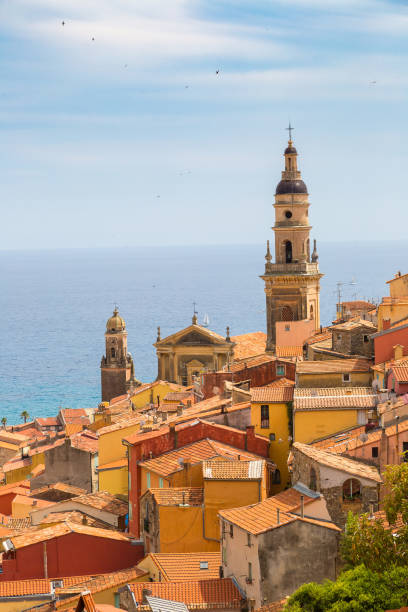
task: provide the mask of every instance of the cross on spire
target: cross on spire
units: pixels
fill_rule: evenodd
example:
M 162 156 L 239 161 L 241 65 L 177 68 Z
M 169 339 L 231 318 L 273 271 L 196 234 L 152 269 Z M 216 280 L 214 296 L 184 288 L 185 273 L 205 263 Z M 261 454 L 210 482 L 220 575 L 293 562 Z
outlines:
M 286 128 L 289 132 L 289 141 L 292 141 L 292 132 L 294 129 L 291 125 L 290 121 L 289 123 L 289 126 Z

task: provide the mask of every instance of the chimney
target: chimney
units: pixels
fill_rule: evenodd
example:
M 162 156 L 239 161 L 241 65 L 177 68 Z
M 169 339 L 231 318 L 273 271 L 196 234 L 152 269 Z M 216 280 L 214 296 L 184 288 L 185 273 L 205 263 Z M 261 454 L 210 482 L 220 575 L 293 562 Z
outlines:
M 177 407 L 177 415 L 180 416 L 183 414 L 183 404 L 179 404 Z
M 150 596 L 152 595 L 152 591 L 150 589 L 144 588 L 142 590 L 142 605 L 146 605 L 147 601 L 146 600 L 146 596 Z
M 301 495 L 300 498 L 300 503 L 301 517 L 304 518 L 304 495 Z
M 169 425 L 169 432 L 170 438 L 173 442 L 173 448 L 177 448 L 177 434 L 175 424 L 176 423 L 172 422 Z

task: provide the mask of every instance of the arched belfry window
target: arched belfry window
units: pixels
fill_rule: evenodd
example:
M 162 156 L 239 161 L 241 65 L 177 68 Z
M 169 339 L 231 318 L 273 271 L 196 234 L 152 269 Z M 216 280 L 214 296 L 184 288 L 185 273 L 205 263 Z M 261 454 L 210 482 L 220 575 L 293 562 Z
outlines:
M 111 357 L 114 358 L 115 358 L 116 354 L 115 348 L 113 346 L 111 349 Z
M 281 310 L 281 320 L 284 321 L 292 321 L 294 320 L 293 313 L 292 309 L 288 306 L 283 306 Z
M 292 245 L 291 241 L 286 241 L 285 244 L 285 263 L 291 263 L 292 261 Z

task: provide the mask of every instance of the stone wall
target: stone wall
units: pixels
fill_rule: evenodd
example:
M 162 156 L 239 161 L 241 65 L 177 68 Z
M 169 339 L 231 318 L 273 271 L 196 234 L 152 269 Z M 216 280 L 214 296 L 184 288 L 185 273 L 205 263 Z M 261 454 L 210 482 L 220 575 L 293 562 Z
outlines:
M 60 482 L 85 489 L 88 492 L 92 492 L 92 455 L 88 452 L 71 446 L 71 439 L 66 439 L 64 444 L 52 448 L 45 452 L 45 472 L 37 477 L 31 480 L 30 485 L 32 490 L 48 485 Z
M 339 531 L 298 520 L 271 530 L 263 535 L 258 536 L 261 593 L 262 600 L 268 603 L 277 601 L 292 593 L 304 583 L 312 582 L 321 582 L 326 579 L 335 580 L 340 566 L 338 553 Z

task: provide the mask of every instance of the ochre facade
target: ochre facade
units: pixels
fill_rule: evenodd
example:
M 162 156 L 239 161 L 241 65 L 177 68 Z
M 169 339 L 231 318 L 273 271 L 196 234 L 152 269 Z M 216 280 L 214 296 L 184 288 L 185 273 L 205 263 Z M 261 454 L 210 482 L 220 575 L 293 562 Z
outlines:
M 196 315 L 194 315 L 190 326 L 161 340 L 160 333 L 155 344 L 158 360 L 158 379 L 164 380 L 183 385 L 191 385 L 195 377 L 199 376 L 204 372 L 221 370 L 226 365 L 232 362 L 234 343 L 229 339 L 228 328 L 226 338 L 198 324 Z
M 322 276 L 319 271 L 316 243 L 311 255 L 310 241 L 309 206 L 307 188 L 297 167 L 297 152 L 290 139 L 285 152 L 285 169 L 282 173 L 282 179 L 277 186 L 275 197 L 275 224 L 273 228 L 275 235 L 275 263 L 273 263 L 268 241 L 266 257 L 265 274 L 261 277 L 265 283 L 267 322 L 267 351 L 276 351 L 276 321 L 296 321 L 310 319 L 314 320 L 314 330 L 318 330 L 320 326 L 320 280 Z

